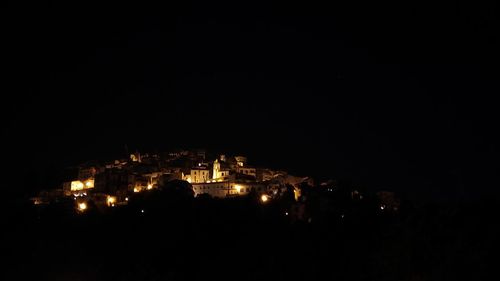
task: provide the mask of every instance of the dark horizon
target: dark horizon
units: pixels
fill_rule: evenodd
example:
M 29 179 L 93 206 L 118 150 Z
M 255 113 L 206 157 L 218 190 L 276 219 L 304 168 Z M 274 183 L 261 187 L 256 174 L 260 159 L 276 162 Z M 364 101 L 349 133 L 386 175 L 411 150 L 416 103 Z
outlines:
M 15 6 L 7 19 L 7 81 L 2 113 L 4 146 L 9 175 L 5 185 L 16 186 L 13 195 L 48 187 L 58 180 L 53 172 L 83 161 L 114 156 L 121 153 L 125 144 L 140 151 L 165 150 L 172 148 L 198 148 L 246 155 L 253 162 L 317 177 L 350 179 L 370 190 L 390 189 L 418 199 L 484 198 L 497 193 L 492 184 L 497 170 L 498 142 L 495 132 L 497 112 L 494 94 L 498 93 L 498 22 L 495 3 L 481 5 L 458 0 L 455 5 L 422 3 L 418 6 L 396 2 L 368 4 L 364 6 L 342 3 L 329 8 L 292 2 L 207 4 L 192 2 L 167 6 L 138 6 L 120 2 L 104 4 L 86 2 L 86 6 L 56 1 L 49 4 L 33 3 L 30 7 Z

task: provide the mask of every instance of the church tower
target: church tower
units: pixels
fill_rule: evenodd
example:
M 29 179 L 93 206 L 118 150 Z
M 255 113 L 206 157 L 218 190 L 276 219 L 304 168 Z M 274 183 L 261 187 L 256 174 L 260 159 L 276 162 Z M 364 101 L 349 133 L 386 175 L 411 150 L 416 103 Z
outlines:
M 220 168 L 220 164 L 217 159 L 216 159 L 213 164 L 213 179 L 217 179 L 219 175 Z

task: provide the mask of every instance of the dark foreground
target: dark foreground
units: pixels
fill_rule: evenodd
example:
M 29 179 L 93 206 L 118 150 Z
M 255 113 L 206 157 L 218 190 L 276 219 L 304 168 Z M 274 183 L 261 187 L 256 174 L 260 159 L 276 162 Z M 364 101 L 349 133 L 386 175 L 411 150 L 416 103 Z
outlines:
M 322 214 L 311 212 L 312 221 L 294 221 L 290 214 L 285 215 L 291 206 L 274 201 L 263 204 L 252 198 L 221 200 L 205 199 L 173 200 L 147 205 L 138 204 L 114 209 L 104 214 L 90 211 L 84 215 L 58 210 L 28 208 L 6 223 L 8 227 L 3 230 L 1 280 L 311 280 L 486 280 L 493 258 L 492 248 L 498 236 L 490 206 L 485 205 L 469 206 L 408 208 L 397 214 L 384 214 L 362 205 L 347 205 Z

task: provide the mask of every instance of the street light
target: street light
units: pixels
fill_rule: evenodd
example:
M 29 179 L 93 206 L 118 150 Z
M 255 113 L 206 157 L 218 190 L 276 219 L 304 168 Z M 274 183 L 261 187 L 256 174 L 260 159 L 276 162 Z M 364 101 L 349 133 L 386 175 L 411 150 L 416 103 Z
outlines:
M 82 202 L 78 204 L 78 209 L 83 212 L 84 211 L 87 209 L 87 204 L 84 202 Z

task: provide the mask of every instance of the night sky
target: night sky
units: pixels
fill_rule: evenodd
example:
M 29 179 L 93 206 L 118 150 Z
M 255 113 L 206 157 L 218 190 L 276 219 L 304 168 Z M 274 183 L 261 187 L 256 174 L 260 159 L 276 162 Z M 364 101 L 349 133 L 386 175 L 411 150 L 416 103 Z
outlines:
M 9 172 L 6 184 L 16 194 L 28 193 L 40 188 L 49 188 L 57 184 L 58 170 L 87 160 L 113 158 L 124 154 L 124 146 L 142 151 L 165 150 L 176 148 L 198 148 L 247 155 L 252 163 L 289 170 L 292 174 L 348 179 L 370 190 L 391 189 L 413 198 L 473 198 L 487 195 L 494 190 L 495 175 L 498 171 L 497 107 L 499 47 L 498 10 L 494 3 L 475 3 L 471 1 L 421 2 L 407 5 L 398 1 L 364 5 L 347 1 L 328 6 L 289 1 L 229 1 L 216 4 L 206 1 L 158 6 L 112 1 L 105 5 L 99 1 L 37 1 L 31 4 L 17 3 L 8 9 L 2 34 L 5 73 L 1 117 L 4 161 Z

